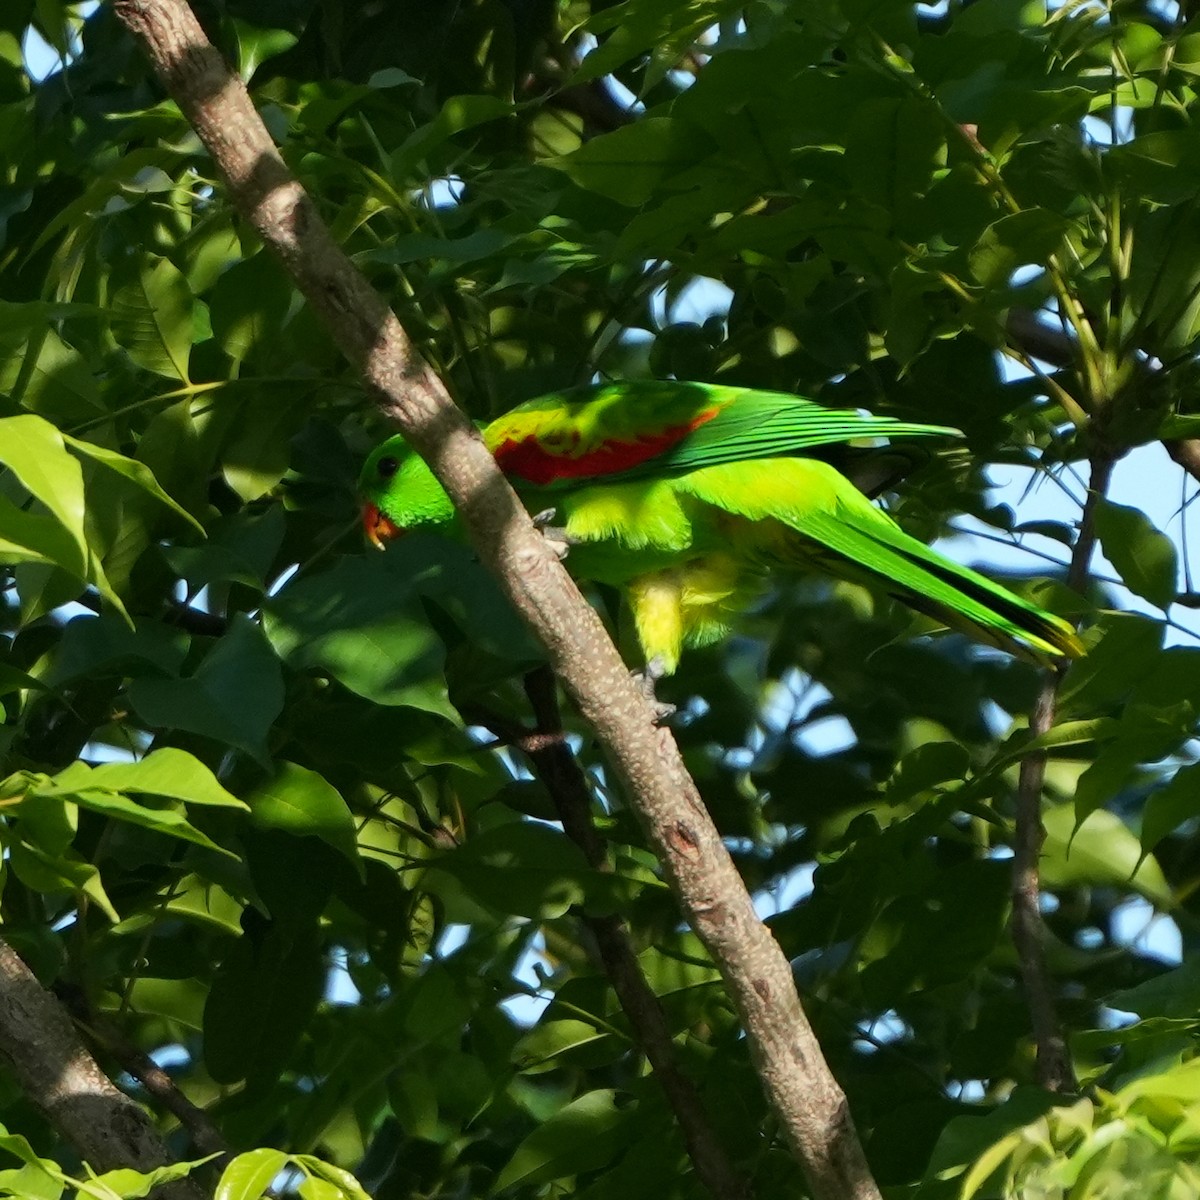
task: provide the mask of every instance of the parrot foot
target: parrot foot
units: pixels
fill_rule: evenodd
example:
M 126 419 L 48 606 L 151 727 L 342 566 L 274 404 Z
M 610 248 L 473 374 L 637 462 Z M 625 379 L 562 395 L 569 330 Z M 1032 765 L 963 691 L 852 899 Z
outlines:
M 657 683 L 668 674 L 663 658 L 656 656 L 648 661 L 644 670 L 632 672 L 633 679 L 638 685 L 651 709 L 655 724 L 662 724 L 676 714 L 677 706 L 668 702 L 661 701 L 657 698 L 656 691 Z
M 549 508 L 536 513 L 531 518 L 535 527 L 541 532 L 552 550 L 560 560 L 567 558 L 571 545 L 578 544 L 579 540 L 568 533 L 565 527 L 555 526 L 551 524 L 557 514 L 557 509 Z

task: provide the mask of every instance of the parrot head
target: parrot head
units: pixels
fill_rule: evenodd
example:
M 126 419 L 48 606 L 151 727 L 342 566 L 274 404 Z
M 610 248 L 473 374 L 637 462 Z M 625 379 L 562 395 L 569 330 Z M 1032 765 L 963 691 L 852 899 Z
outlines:
M 383 550 L 385 543 L 416 527 L 443 524 L 453 519 L 454 511 L 451 501 L 423 459 L 412 451 L 402 437 L 396 436 L 379 445 L 366 460 L 359 482 L 359 489 L 364 498 L 363 523 L 367 538 L 378 548 Z

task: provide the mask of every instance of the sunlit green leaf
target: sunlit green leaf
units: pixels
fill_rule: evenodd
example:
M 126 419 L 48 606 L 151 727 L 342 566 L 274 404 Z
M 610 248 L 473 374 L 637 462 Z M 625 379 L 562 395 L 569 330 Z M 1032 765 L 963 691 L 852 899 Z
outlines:
M 1153 856 L 1144 856 L 1137 836 L 1115 814 L 1102 810 L 1094 812 L 1077 828 L 1074 805 L 1055 805 L 1043 814 L 1046 838 L 1041 861 L 1042 883 L 1050 888 L 1067 887 L 1088 883 L 1132 888 L 1162 908 L 1170 908 L 1174 902 L 1172 891 Z
M 65 569 L 81 576 L 87 575 L 87 552 L 83 524 L 85 502 L 82 472 L 77 461 L 67 452 L 62 435 L 49 423 L 37 416 L 24 415 L 0 419 L 0 464 L 10 469 L 26 490 L 46 507 L 72 539 L 74 551 L 69 560 L 62 563 Z
M 68 852 L 61 855 L 46 854 L 41 848 L 25 842 L 11 844 L 9 861 L 14 872 L 27 886 L 37 891 L 54 892 L 78 892 L 92 901 L 114 924 L 119 918 L 102 884 L 99 872 L 92 864 L 82 861 Z
M 110 470 L 114 471 L 125 478 L 188 521 L 194 528 L 203 533 L 203 528 L 198 521 L 178 504 L 160 487 L 151 470 L 143 464 L 91 442 L 63 435 L 68 445 Z
M 55 777 L 57 787 L 66 790 L 81 788 L 101 788 L 162 796 L 197 804 L 245 809 L 246 804 L 226 790 L 207 767 L 192 755 L 184 751 L 169 747 L 153 751 L 139 761 L 130 763 L 110 763 L 90 768 L 79 761 Z
M 259 1149 L 237 1155 L 225 1168 L 215 1191 L 215 1200 L 259 1200 L 286 1166 L 289 1156 L 284 1152 L 273 1149 Z

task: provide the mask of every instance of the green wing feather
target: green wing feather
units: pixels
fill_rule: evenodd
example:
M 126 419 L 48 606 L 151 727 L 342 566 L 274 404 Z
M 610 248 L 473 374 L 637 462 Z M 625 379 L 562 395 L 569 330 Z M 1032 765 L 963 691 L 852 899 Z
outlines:
M 768 535 L 759 552 L 778 561 L 816 559 L 835 574 L 879 584 L 913 608 L 1005 650 L 1030 656 L 1077 656 L 1084 651 L 1071 626 L 969 568 L 954 563 L 908 534 L 827 464 L 811 459 L 758 464 L 746 463 L 699 472 L 687 480 L 687 490 L 702 500 L 760 522 L 772 518 L 801 536 L 803 540 Z
M 507 475 L 549 489 L 574 488 L 602 480 L 616 483 L 678 476 L 699 468 L 746 460 L 795 455 L 824 446 L 884 438 L 962 435 L 955 429 L 870 415 L 847 409 L 831 409 L 792 394 L 705 384 L 642 380 L 578 389 L 544 396 L 522 404 L 490 424 L 483 435 Z
M 737 389 L 713 389 L 737 394 L 713 419 L 697 427 L 672 448 L 626 477 L 681 474 L 704 467 L 746 460 L 790 456 L 819 447 L 873 439 L 904 437 L 962 437 L 960 430 L 948 427 L 907 422 L 848 409 L 830 409 L 809 400 L 789 394 Z

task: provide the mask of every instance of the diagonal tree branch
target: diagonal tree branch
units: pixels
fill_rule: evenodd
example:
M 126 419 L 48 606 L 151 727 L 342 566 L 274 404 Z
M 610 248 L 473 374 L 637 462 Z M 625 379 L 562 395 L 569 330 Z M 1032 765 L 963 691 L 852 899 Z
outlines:
M 124 1167 L 146 1172 L 176 1162 L 145 1111 L 116 1087 L 80 1043 L 68 1014 L 6 941 L 0 939 L 0 1057 L 7 1063 L 22 1090 L 91 1167 L 101 1172 Z M 155 1193 L 165 1200 L 203 1200 L 207 1193 L 194 1181 L 187 1178 L 163 1185 Z
M 131 1042 L 116 1022 L 91 1008 L 82 989 L 60 982 L 54 985 L 54 995 L 73 1017 L 78 1027 L 97 1048 L 113 1056 L 123 1070 L 140 1082 L 148 1094 L 173 1115 L 188 1134 L 198 1156 L 221 1155 L 217 1167 L 224 1168 L 232 1157 L 230 1147 L 205 1110 L 198 1107 L 180 1090 L 169 1074 Z
M 879 1196 L 842 1092 L 826 1064 L 798 997 L 788 960 L 754 911 L 749 895 L 685 767 L 670 732 L 654 726 L 644 697 L 632 681 L 603 626 L 530 520 L 475 431 L 412 344 L 390 310 L 338 247 L 311 200 L 285 165 L 243 86 L 208 40 L 184 0 L 115 0 L 114 10 L 143 46 L 170 96 L 178 103 L 211 154 L 237 209 L 275 252 L 351 362 L 359 368 L 381 407 L 430 465 L 458 509 L 479 556 L 494 571 L 513 606 L 545 645 L 551 665 L 601 744 L 655 846 L 689 920 L 717 962 L 739 1013 L 760 1078 L 817 1200 L 868 1200 Z

